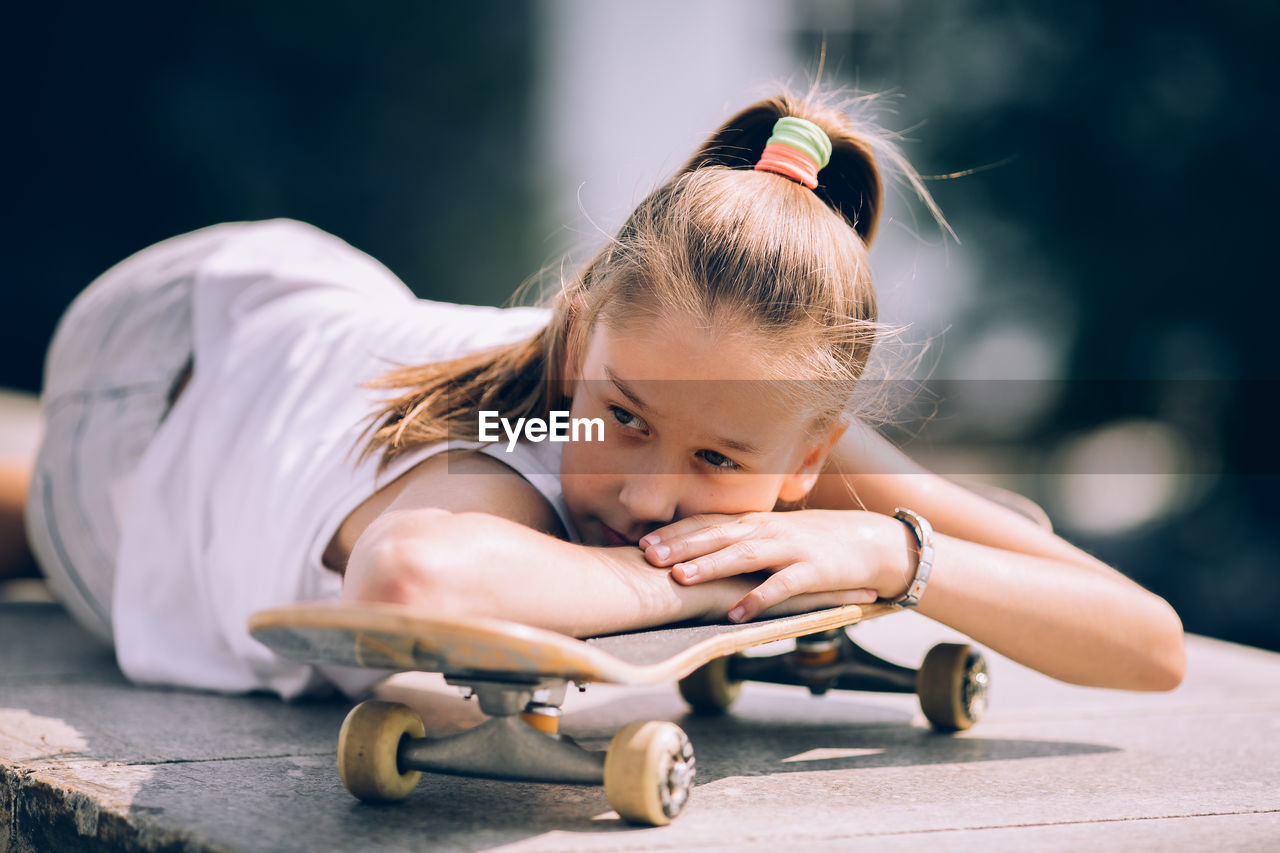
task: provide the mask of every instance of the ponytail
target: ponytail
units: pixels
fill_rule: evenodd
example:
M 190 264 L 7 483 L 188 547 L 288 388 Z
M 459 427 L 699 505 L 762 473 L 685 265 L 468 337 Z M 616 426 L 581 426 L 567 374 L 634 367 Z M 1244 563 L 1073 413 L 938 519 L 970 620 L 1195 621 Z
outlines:
M 779 118 L 793 116 L 811 121 L 825 131 L 833 144 L 829 163 L 819 174 L 819 185 L 813 192 L 849 224 L 868 246 L 875 234 L 880 214 L 883 193 L 880 173 L 871 139 L 856 132 L 845 114 L 839 110 L 786 95 L 780 95 L 749 106 L 725 122 L 698 150 L 681 171 L 688 172 L 712 166 L 723 166 L 733 169 L 749 169 L 756 163 Z

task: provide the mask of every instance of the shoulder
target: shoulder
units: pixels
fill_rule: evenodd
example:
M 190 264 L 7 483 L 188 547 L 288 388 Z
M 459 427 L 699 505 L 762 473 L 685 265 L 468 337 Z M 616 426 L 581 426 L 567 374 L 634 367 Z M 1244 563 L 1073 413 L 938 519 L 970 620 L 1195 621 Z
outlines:
M 519 472 L 494 457 L 471 451 L 453 450 L 433 455 L 409 471 L 403 478 L 406 482 L 391 506 L 400 509 L 433 507 L 455 512 L 483 512 L 513 520 L 525 526 L 563 538 L 565 533 L 551 504 L 545 496 Z
M 552 505 L 542 493 L 518 472 L 494 458 L 468 451 L 453 450 L 433 454 L 379 490 L 348 515 L 325 550 L 324 563 L 342 572 L 357 541 L 368 527 L 385 514 L 427 509 L 441 509 L 452 513 L 481 512 L 501 517 L 558 538 L 568 537 Z

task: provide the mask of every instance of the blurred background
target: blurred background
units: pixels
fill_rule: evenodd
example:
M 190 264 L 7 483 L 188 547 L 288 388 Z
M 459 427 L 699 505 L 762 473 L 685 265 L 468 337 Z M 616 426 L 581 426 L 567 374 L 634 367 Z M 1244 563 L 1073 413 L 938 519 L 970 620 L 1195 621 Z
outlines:
M 477 0 L 464 4 L 310 2 L 178 4 L 142 0 L 132 4 L 26 4 L 10 12 L 5 81 L 6 225 L 0 232 L 0 389 L 38 391 L 44 350 L 59 315 L 76 293 L 109 265 L 157 240 L 219 221 L 289 216 L 314 223 L 379 258 L 423 297 L 500 305 L 525 278 L 600 240 L 727 115 L 783 83 L 807 89 L 825 48 L 824 83 L 880 94 L 874 112 L 923 175 L 959 240 L 946 237 L 910 193 L 898 188 L 873 251 L 884 319 L 905 325 L 911 384 L 919 393 L 889 432 L 943 474 L 1010 487 L 1044 504 L 1062 534 L 1170 600 L 1190 630 L 1280 650 L 1277 465 L 1272 409 L 1278 378 L 1269 341 L 1277 311 L 1273 285 L 1277 55 L 1269 41 L 1280 21 L 1280 4 L 1229 0 L 1213 4 L 940 0 L 651 0 L 647 3 Z M 22 397 L 8 397 L 0 412 L 23 409 Z

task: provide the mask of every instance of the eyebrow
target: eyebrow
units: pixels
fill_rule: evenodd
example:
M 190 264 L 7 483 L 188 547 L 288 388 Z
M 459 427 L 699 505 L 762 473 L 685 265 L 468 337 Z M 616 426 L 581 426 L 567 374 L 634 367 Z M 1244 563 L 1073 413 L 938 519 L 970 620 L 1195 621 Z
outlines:
M 646 410 L 648 407 L 629 385 L 615 374 L 608 365 L 603 365 L 603 371 L 619 392 L 641 410 Z M 728 437 L 718 436 L 713 439 L 713 443 L 727 448 L 742 454 L 756 456 L 762 452 L 754 445 Z
M 648 409 L 646 405 L 629 385 L 620 378 L 612 371 L 608 365 L 603 365 L 604 372 L 608 378 L 615 386 L 620 393 L 621 393 L 640 409 Z

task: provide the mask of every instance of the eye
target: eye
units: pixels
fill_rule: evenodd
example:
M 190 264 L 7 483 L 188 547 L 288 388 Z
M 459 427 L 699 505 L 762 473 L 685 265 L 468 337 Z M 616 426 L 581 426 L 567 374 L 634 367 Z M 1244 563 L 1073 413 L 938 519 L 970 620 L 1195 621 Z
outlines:
M 735 461 L 717 452 L 709 450 L 698 451 L 707 463 L 713 467 L 726 470 L 733 470 L 740 467 Z
M 648 428 L 644 420 L 623 408 L 611 404 L 608 408 L 618 424 L 628 429 L 639 431 L 643 431 Z

